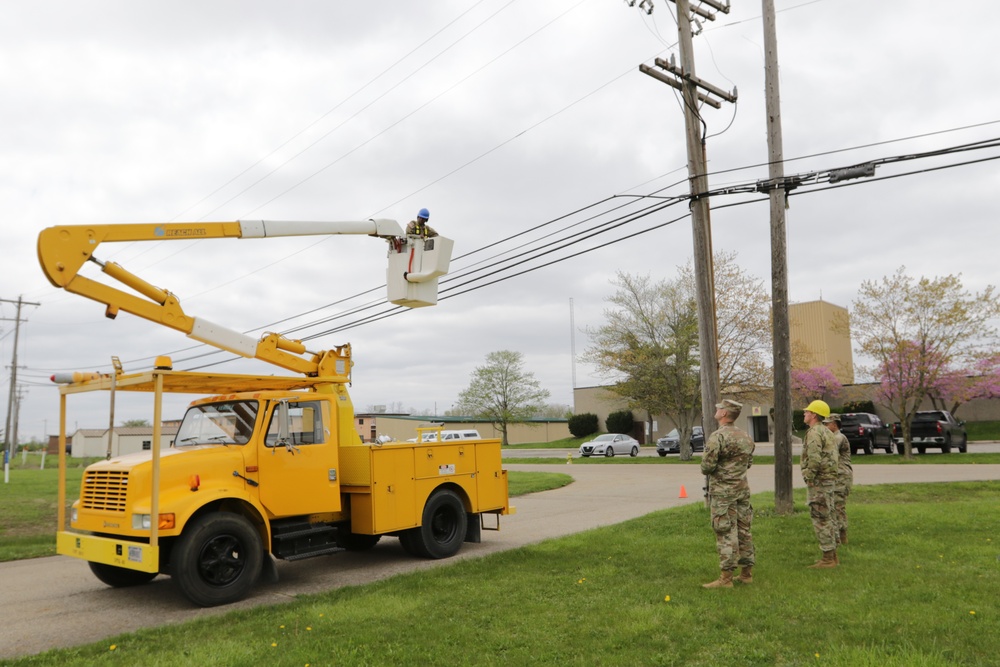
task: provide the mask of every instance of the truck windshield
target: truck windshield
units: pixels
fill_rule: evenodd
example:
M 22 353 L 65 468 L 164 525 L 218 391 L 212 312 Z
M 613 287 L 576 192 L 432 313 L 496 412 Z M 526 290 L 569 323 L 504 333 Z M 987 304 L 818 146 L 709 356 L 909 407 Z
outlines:
M 189 408 L 178 431 L 175 441 L 176 446 L 187 446 L 207 444 L 245 444 L 251 439 L 258 411 L 258 402 L 253 400 L 241 400 L 198 405 Z

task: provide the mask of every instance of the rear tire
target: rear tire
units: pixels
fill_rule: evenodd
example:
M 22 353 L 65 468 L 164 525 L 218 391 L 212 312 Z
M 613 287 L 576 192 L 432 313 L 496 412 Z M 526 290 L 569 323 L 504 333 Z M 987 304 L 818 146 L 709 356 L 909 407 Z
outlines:
M 464 505 L 461 499 L 454 491 L 443 489 L 435 492 L 428 500 L 423 510 L 421 526 L 407 530 L 400 534 L 400 540 L 403 547 L 408 553 L 429 559 L 441 559 L 449 557 L 457 553 L 465 539 L 467 530 L 467 519 Z
M 171 559 L 171 574 L 180 591 L 193 603 L 205 607 L 227 604 L 244 598 L 256 583 L 261 573 L 264 553 L 260 535 L 248 519 L 240 515 L 226 512 L 219 512 L 203 516 L 185 529 L 174 550 Z
M 156 577 L 158 573 L 150 573 L 94 562 L 87 562 L 93 574 L 102 582 L 109 586 L 117 588 L 129 587 L 146 584 Z

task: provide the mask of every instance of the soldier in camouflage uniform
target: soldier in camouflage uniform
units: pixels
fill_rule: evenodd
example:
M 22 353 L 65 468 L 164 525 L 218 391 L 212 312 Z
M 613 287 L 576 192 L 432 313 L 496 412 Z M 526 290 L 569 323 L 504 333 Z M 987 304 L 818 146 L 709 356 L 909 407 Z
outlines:
M 838 566 L 836 523 L 834 512 L 834 489 L 836 485 L 839 454 L 833 434 L 821 422 L 830 415 L 830 408 L 824 401 L 814 400 L 804 410 L 803 420 L 810 427 L 804 438 L 800 462 L 802 475 L 807 487 L 807 496 L 814 530 L 823 554 L 822 558 L 810 568 L 832 568 Z
M 742 566 L 741 573 L 735 580 L 745 584 L 752 583 L 752 568 L 755 563 L 755 554 L 751 530 L 753 510 L 750 501 L 750 490 L 747 479 L 747 471 L 753 461 L 754 443 L 747 433 L 733 425 L 743 408 L 740 403 L 726 399 L 716 405 L 715 418 L 721 427 L 711 434 L 706 443 L 701 463 L 701 472 L 709 478 L 709 488 L 712 525 L 716 538 L 721 573 L 718 580 L 702 585 L 706 588 L 733 588 L 733 573 L 737 566 Z
M 832 414 L 822 421 L 834 435 L 839 454 L 837 479 L 834 490 L 834 513 L 838 530 L 837 537 L 838 545 L 847 543 L 847 533 L 848 523 L 846 511 L 846 500 L 851 491 L 853 483 L 853 471 L 851 463 L 851 447 L 847 438 L 840 430 L 840 414 Z

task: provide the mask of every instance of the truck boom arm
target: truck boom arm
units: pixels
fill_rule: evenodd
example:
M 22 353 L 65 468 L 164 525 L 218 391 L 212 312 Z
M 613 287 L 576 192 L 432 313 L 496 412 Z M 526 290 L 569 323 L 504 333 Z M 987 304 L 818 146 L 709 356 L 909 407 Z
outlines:
M 348 382 L 350 370 L 350 348 L 346 345 L 327 352 L 309 353 L 301 341 L 288 339 L 276 333 L 267 333 L 259 340 L 201 318 L 186 315 L 174 293 L 154 286 L 115 263 L 99 261 L 94 254 L 100 244 L 106 242 L 193 240 L 225 238 L 259 238 L 285 236 L 364 234 L 390 240 L 390 254 L 404 251 L 397 240 L 403 238 L 403 231 L 395 220 L 379 219 L 363 221 L 268 221 L 262 220 L 195 223 L 156 223 L 56 226 L 45 229 L 39 234 L 37 250 L 40 264 L 48 280 L 55 286 L 105 304 L 107 317 L 114 318 L 120 310 L 178 330 L 197 340 L 245 357 L 256 358 L 308 376 L 331 377 L 334 381 Z M 95 262 L 106 275 L 138 293 L 142 297 L 78 274 L 87 261 Z M 446 244 L 450 255 L 450 240 Z

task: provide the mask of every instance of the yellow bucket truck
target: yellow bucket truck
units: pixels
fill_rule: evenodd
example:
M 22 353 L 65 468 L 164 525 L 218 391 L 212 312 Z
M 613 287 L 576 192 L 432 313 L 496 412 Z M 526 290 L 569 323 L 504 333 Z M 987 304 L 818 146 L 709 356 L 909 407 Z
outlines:
M 388 241 L 387 289 L 390 302 L 412 308 L 436 304 L 438 277 L 447 273 L 452 247 L 450 238 L 407 236 L 395 221 L 309 222 L 255 220 L 228 222 L 56 226 L 41 231 L 38 241 L 39 262 L 52 285 L 105 304 L 108 318 L 122 310 L 186 333 L 189 337 L 245 357 L 263 360 L 292 373 L 278 376 L 174 371 L 169 357 L 158 357 L 152 370 L 125 374 L 116 358 L 113 373 L 65 373 L 53 377 L 60 385 L 60 473 L 57 553 L 85 560 L 99 580 L 115 588 L 145 584 L 160 574 L 169 575 L 188 600 L 203 607 L 231 603 L 247 596 L 262 577 L 277 578 L 274 559 L 294 560 L 341 551 L 372 549 L 383 535 L 397 537 L 406 553 L 436 560 L 454 555 L 464 542 L 479 542 L 482 530 L 499 530 L 499 516 L 512 513 L 498 440 L 363 443 L 355 430 L 353 407 L 347 391 L 352 366 L 350 345 L 310 353 L 302 342 L 272 332 L 255 339 L 184 312 L 174 294 L 150 284 L 115 263 L 99 261 L 93 254 L 101 243 L 365 233 Z M 149 451 L 111 457 L 86 468 L 67 528 L 65 488 L 67 399 L 72 394 L 107 391 L 121 391 L 151 394 L 153 435 Z M 194 395 L 172 443 L 161 449 L 163 395 L 175 393 Z M 130 291 L 79 274 L 88 262 Z

